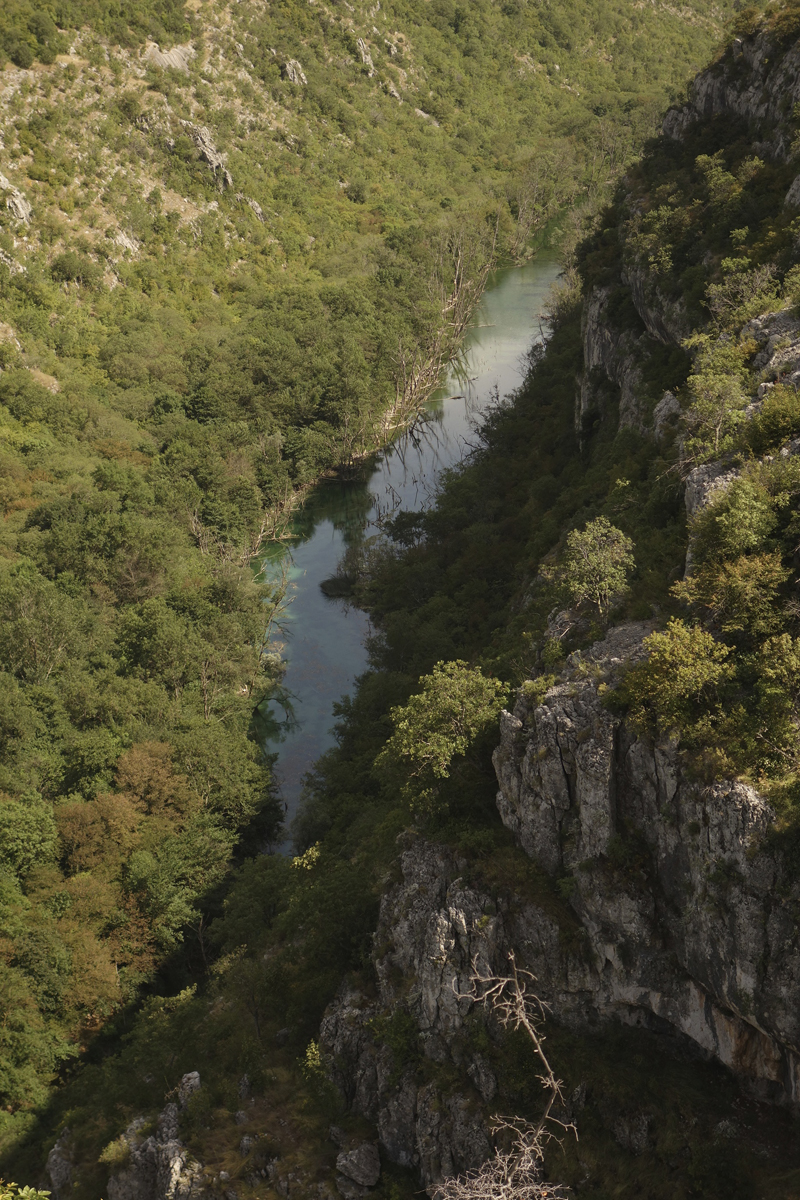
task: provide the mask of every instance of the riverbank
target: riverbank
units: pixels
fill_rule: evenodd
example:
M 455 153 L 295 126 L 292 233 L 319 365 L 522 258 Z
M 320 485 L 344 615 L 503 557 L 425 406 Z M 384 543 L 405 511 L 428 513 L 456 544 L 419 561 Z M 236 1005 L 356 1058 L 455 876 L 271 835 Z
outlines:
M 467 329 L 457 371 L 452 368 L 424 409 L 424 423 L 383 448 L 355 479 L 327 478 L 308 490 L 292 519 L 293 544 L 277 547 L 266 572 L 287 570 L 293 595 L 285 614 L 281 651 L 288 665 L 280 685 L 281 696 L 261 718 L 271 727 L 262 728 L 266 749 L 278 755 L 275 771 L 289 822 L 296 813 L 302 798 L 303 776 L 333 742 L 334 707 L 352 688 L 355 679 L 368 665 L 369 618 L 340 598 L 325 595 L 320 585 L 336 576 L 341 559 L 349 549 L 378 538 L 378 522 L 395 509 L 418 511 L 432 503 L 441 475 L 468 455 L 476 424 L 496 398 L 512 393 L 523 381 L 528 351 L 541 338 L 540 315 L 547 295 L 560 270 L 557 252 L 549 250 L 523 266 L 499 268 L 492 273 Z

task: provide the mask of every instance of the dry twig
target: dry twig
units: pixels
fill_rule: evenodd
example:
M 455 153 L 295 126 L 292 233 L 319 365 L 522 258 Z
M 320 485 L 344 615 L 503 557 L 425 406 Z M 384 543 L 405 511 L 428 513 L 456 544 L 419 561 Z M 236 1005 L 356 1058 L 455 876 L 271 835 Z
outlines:
M 535 978 L 531 973 L 517 968 L 513 952 L 509 956 L 510 975 L 483 974 L 473 963 L 472 987 L 468 994 L 458 997 L 481 1003 L 492 1012 L 503 1026 L 513 1029 L 524 1029 L 543 1067 L 539 1079 L 546 1097 L 543 1113 L 536 1125 L 517 1117 L 493 1116 L 491 1130 L 494 1137 L 505 1134 L 511 1136 L 510 1149 L 496 1148 L 493 1156 L 480 1166 L 461 1175 L 444 1180 L 438 1187 L 434 1200 L 565 1200 L 566 1192 L 562 1186 L 542 1180 L 542 1162 L 546 1143 L 557 1135 L 552 1127 L 557 1126 L 561 1132 L 577 1133 L 573 1124 L 562 1121 L 552 1114 L 557 1102 L 564 1105 L 561 1081 L 557 1079 L 544 1052 L 541 1024 L 548 1008 L 532 990 Z

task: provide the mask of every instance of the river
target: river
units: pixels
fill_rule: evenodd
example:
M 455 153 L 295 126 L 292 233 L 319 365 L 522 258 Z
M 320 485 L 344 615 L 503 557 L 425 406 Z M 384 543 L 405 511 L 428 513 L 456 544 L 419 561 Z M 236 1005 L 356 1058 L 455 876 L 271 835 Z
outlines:
M 278 753 L 276 772 L 289 824 L 301 801 L 303 775 L 332 743 L 333 705 L 352 689 L 353 681 L 368 666 L 365 640 L 370 628 L 367 615 L 340 600 L 327 598 L 319 585 L 337 574 L 337 566 L 347 545 L 376 533 L 375 518 L 398 507 L 414 511 L 430 503 L 442 470 L 459 462 L 467 449 L 476 422 L 498 392 L 503 397 L 521 384 L 527 351 L 541 337 L 540 316 L 544 299 L 559 270 L 554 253 L 543 252 L 523 267 L 499 269 L 492 273 L 465 338 L 461 363 L 449 371 L 442 388 L 429 400 L 424 419 L 366 464 L 362 475 L 354 479 L 321 481 L 308 495 L 293 524 L 294 542 L 269 556 L 268 575 L 283 566 L 290 576 L 289 600 L 278 639 L 287 667 L 280 695 L 268 702 L 263 711 L 266 750 Z

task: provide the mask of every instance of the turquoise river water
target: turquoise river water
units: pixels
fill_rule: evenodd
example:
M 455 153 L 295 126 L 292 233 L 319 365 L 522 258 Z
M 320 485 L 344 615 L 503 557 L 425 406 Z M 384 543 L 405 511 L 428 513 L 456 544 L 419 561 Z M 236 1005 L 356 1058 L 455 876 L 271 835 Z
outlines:
M 360 477 L 324 480 L 311 491 L 293 523 L 294 540 L 283 551 L 290 581 L 288 601 L 277 639 L 287 666 L 280 694 L 267 703 L 263 716 L 267 751 L 278 753 L 276 771 L 289 823 L 300 805 L 304 775 L 333 741 L 333 705 L 352 689 L 353 681 L 367 666 L 365 639 L 369 631 L 368 616 L 339 599 L 328 599 L 319 585 L 337 574 L 337 566 L 347 546 L 376 533 L 376 518 L 399 507 L 415 511 L 431 503 L 442 470 L 459 462 L 466 452 L 475 426 L 494 396 L 509 394 L 522 383 L 527 352 L 542 336 L 540 316 L 544 299 L 559 270 L 555 256 L 545 251 L 526 266 L 493 271 L 466 336 L 460 363 L 449 371 L 441 389 L 432 398 L 421 421 L 366 464 Z M 267 573 L 277 570 L 279 560 L 272 554 Z

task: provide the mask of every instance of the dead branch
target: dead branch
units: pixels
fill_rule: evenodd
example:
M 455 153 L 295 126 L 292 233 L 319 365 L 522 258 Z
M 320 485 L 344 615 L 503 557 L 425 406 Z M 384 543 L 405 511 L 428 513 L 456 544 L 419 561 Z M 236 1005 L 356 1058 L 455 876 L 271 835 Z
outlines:
M 433 1200 L 566 1200 L 565 1188 L 542 1180 L 543 1149 L 551 1138 L 557 1138 L 554 1126 L 561 1132 L 577 1133 L 574 1124 L 562 1121 L 552 1113 L 555 1103 L 565 1106 L 561 1082 L 556 1076 L 544 1052 L 541 1026 L 548 1009 L 531 987 L 536 981 L 531 973 L 517 968 L 514 955 L 511 951 L 508 957 L 510 974 L 506 976 L 484 973 L 474 961 L 470 992 L 457 997 L 485 1005 L 505 1028 L 523 1029 L 531 1041 L 543 1069 L 539 1077 L 545 1097 L 545 1106 L 539 1121 L 535 1124 L 520 1118 L 495 1115 L 490 1126 L 493 1137 L 511 1135 L 511 1144 L 507 1150 L 496 1146 L 494 1155 L 479 1167 L 444 1181 L 438 1187 Z

